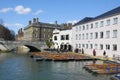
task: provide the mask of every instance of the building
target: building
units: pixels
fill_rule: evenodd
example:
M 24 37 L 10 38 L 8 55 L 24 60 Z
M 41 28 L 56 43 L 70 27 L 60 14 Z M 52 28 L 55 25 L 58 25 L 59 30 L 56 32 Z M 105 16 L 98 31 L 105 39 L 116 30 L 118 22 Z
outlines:
M 54 44 L 54 48 L 56 49 L 60 49 L 62 51 L 72 51 L 72 45 L 71 47 L 72 42 L 71 44 L 72 39 L 71 41 L 72 37 L 71 39 L 72 35 L 72 30 L 71 29 L 69 30 L 60 30 L 56 29 L 53 31 L 53 35 L 52 40 Z
M 44 41 L 48 40 L 48 38 L 52 37 L 53 30 L 56 29 L 60 29 L 60 27 L 57 23 L 57 21 L 55 21 L 55 24 L 51 24 L 47 23 L 39 22 L 39 19 L 38 18 L 34 18 L 32 23 L 32 21 L 29 21 L 29 23 L 24 29 L 24 40 L 29 41 Z
M 78 49 L 83 49 L 85 53 L 92 55 L 93 55 L 93 50 L 95 49 L 97 57 L 98 56 L 103 56 L 103 54 L 104 51 L 107 53 L 105 54 L 104 55 L 107 55 L 109 57 L 113 57 L 115 55 L 120 55 L 120 7 L 118 7 L 114 9 L 102 14 L 98 16 L 93 18 L 87 17 L 81 20 L 73 26 L 72 31 L 73 31 L 72 38 L 73 38 L 72 42 L 73 50 Z
M 62 31 L 63 30 L 67 30 L 72 29 L 72 23 L 62 23 L 61 26 Z
M 16 36 L 16 40 L 19 41 L 23 40 L 24 35 L 22 34 L 24 33 L 21 27 L 18 31 L 18 34 Z

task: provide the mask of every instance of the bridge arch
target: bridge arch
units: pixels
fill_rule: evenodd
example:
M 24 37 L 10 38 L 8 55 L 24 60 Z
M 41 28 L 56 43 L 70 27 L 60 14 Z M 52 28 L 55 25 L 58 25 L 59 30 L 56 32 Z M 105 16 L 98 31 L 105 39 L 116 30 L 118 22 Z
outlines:
M 29 48 L 31 50 L 28 52 L 40 52 L 41 50 L 33 46 L 29 45 L 23 45 Z

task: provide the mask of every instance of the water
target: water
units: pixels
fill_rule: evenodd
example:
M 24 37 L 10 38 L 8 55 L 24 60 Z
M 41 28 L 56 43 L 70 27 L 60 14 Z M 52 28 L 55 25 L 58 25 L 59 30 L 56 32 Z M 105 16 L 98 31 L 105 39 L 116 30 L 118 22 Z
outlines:
M 45 61 L 41 61 L 37 62 L 35 61 L 27 55 L 23 54 L 7 53 L 3 53 L 5 54 L 0 54 L 0 80 L 109 80 L 109 79 L 111 75 L 100 75 L 94 74 L 89 72 L 84 69 L 83 68 L 84 65 L 90 63 L 92 63 L 92 61 L 80 61 L 74 62 L 76 61 L 70 62 L 61 62 Z

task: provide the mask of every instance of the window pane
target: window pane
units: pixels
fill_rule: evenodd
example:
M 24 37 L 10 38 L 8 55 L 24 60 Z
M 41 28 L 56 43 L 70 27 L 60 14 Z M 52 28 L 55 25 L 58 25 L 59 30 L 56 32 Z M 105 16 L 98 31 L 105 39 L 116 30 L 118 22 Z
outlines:
M 90 39 L 93 39 L 93 33 L 90 33 Z
M 118 18 L 114 18 L 113 20 L 113 24 L 117 24 L 118 22 Z
M 93 24 L 91 24 L 91 28 L 93 28 Z
M 54 36 L 54 40 L 57 40 L 57 36 Z
M 77 41 L 77 37 L 78 37 L 76 33 L 76 39 Z
M 66 40 L 69 40 L 69 35 L 66 35 Z
M 103 38 L 103 32 L 100 32 L 100 38 Z
M 110 38 L 110 31 L 106 31 L 106 38 Z
M 113 38 L 117 38 L 117 30 L 113 30 Z
M 103 44 L 100 44 L 100 49 L 103 50 Z
M 95 25 L 96 29 L 98 26 L 98 22 L 96 22 Z
M 116 51 L 117 51 L 117 45 L 115 44 L 113 44 L 113 50 Z
M 86 39 L 88 39 L 88 33 L 86 33 Z
M 103 27 L 104 25 L 104 21 L 101 21 L 100 23 L 100 27 Z
M 99 38 L 98 37 L 98 32 L 95 32 L 95 39 Z
M 82 39 L 84 39 L 84 34 L 82 34 Z
M 97 44 L 95 44 L 95 49 L 97 49 Z
M 106 22 L 108 27 L 110 24 L 110 20 L 106 20 L 108 21 Z

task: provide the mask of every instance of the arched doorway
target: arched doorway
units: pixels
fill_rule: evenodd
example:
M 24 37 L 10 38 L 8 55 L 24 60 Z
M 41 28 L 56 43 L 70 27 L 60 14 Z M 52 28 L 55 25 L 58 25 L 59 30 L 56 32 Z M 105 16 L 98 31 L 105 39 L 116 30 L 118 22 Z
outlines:
M 64 47 L 61 43 L 60 48 L 61 51 L 62 49 L 63 51 Z
M 67 44 L 65 44 L 64 47 L 64 51 L 67 51 Z
M 68 47 L 68 51 L 72 51 L 72 47 L 69 43 Z

